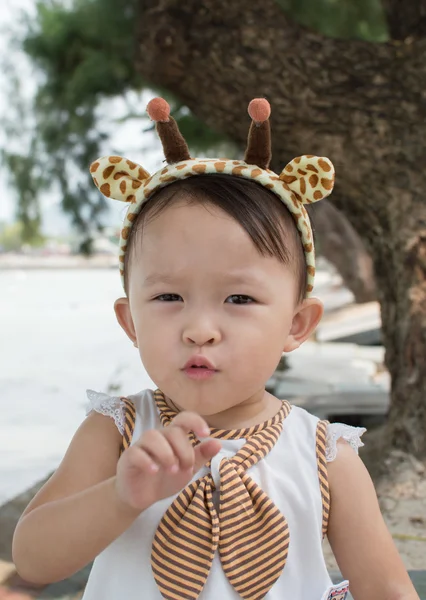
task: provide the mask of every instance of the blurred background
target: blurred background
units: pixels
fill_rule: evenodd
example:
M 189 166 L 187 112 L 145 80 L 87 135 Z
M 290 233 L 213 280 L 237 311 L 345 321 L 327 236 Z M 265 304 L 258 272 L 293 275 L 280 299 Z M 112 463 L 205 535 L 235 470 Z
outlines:
M 87 167 L 101 154 L 123 154 L 153 173 L 163 162 L 161 145 L 145 112 L 146 103 L 157 94 L 166 98 L 193 155 L 242 157 L 249 121 L 245 107 L 253 97 L 267 97 L 272 106 L 273 170 L 280 172 L 292 157 L 305 153 L 329 156 L 336 166 L 337 184 L 331 200 L 319 203 L 310 212 L 316 230 L 318 261 L 316 293 L 325 303 L 326 314 L 314 337 L 299 351 L 283 358 L 267 389 L 322 417 L 368 427 L 363 457 L 374 479 L 383 511 L 408 568 L 426 570 L 426 282 L 425 142 L 426 138 L 426 14 L 421 0 L 347 0 L 265 0 L 261 6 L 249 0 L 186 0 L 185 4 L 172 0 L 64 0 L 3 0 L 0 24 L 0 506 L 0 560 L 10 569 L 10 536 L 20 511 L 39 485 L 58 464 L 85 413 L 87 387 L 114 395 L 135 393 L 151 384 L 137 353 L 115 321 L 112 302 L 122 294 L 117 265 L 118 235 L 125 208 L 102 197 L 93 185 Z

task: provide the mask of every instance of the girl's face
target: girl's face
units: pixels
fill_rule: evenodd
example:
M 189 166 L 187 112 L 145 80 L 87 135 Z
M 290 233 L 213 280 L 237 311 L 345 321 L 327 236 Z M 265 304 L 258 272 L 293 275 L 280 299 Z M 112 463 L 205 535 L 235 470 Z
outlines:
M 137 343 L 142 361 L 150 377 L 166 396 L 182 409 L 194 411 L 206 417 L 221 413 L 239 404 L 255 402 L 263 397 L 265 384 L 274 371 L 283 351 L 289 352 L 298 347 L 311 333 L 322 315 L 322 305 L 314 298 L 297 303 L 297 278 L 289 266 L 285 266 L 277 258 L 261 256 L 244 229 L 233 219 L 216 207 L 179 201 L 173 204 L 144 226 L 141 245 L 135 250 L 129 273 L 129 298 L 117 300 L 115 308 L 118 320 L 130 338 Z

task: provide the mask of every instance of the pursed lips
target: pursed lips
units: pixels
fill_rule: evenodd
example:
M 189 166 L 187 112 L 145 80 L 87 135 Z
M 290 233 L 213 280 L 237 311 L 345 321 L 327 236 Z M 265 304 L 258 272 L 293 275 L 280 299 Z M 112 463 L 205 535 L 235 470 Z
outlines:
M 183 370 L 191 379 L 198 380 L 203 380 L 208 379 L 218 372 L 214 365 L 205 357 L 201 355 L 195 355 L 188 360 L 184 366 Z
M 210 370 L 216 371 L 216 369 L 214 365 L 207 358 L 202 355 L 194 355 L 187 361 L 184 367 L 184 369 L 191 368 L 206 368 Z

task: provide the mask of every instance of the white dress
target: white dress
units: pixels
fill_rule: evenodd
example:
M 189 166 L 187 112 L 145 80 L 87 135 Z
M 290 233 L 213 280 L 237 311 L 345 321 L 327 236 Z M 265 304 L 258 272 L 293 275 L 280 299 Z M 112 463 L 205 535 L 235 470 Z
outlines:
M 322 550 L 322 501 L 319 483 L 316 453 L 316 430 L 318 419 L 304 410 L 293 406 L 285 421 L 282 432 L 275 446 L 267 456 L 248 471 L 249 475 L 267 494 L 286 518 L 289 526 L 290 543 L 287 561 L 282 574 L 265 597 L 266 600 L 327 600 L 332 597 L 344 598 L 345 594 L 335 596 L 337 591 L 328 574 Z M 151 569 L 150 557 L 152 540 L 160 520 L 175 497 L 171 496 L 156 503 L 143 512 L 126 531 L 108 546 L 95 560 L 84 595 L 82 600 L 163 600 L 155 582 Z M 132 443 L 137 440 L 145 430 L 162 427 L 151 389 L 129 397 L 136 407 L 136 420 Z M 229 583 L 221 567 L 220 557 L 216 554 L 206 583 L 198 600 L 238 600 L 240 596 Z M 327 437 L 326 460 L 331 462 L 336 456 L 338 438 L 344 438 L 357 451 L 362 444 L 360 437 L 366 430 L 336 423 L 328 425 Z M 88 391 L 89 404 L 87 413 L 93 410 L 113 418 L 120 432 L 124 432 L 124 413 L 121 399 Z M 246 439 L 221 440 L 222 450 L 211 460 L 211 472 L 218 490 L 220 482 L 218 466 L 223 458 L 233 456 L 244 444 Z M 207 467 L 203 467 L 192 479 L 196 480 L 207 473 Z

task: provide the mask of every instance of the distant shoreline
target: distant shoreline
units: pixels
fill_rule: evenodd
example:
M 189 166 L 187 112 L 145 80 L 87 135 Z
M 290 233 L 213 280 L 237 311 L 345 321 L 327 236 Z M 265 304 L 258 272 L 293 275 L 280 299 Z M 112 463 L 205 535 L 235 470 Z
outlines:
M 35 256 L 12 254 L 0 254 L 0 271 L 13 270 L 32 270 L 55 269 L 106 269 L 118 267 L 118 260 L 117 256 L 107 255 L 96 255 L 89 257 L 85 257 L 80 255 L 72 256 L 63 256 L 59 255 L 49 256 Z

